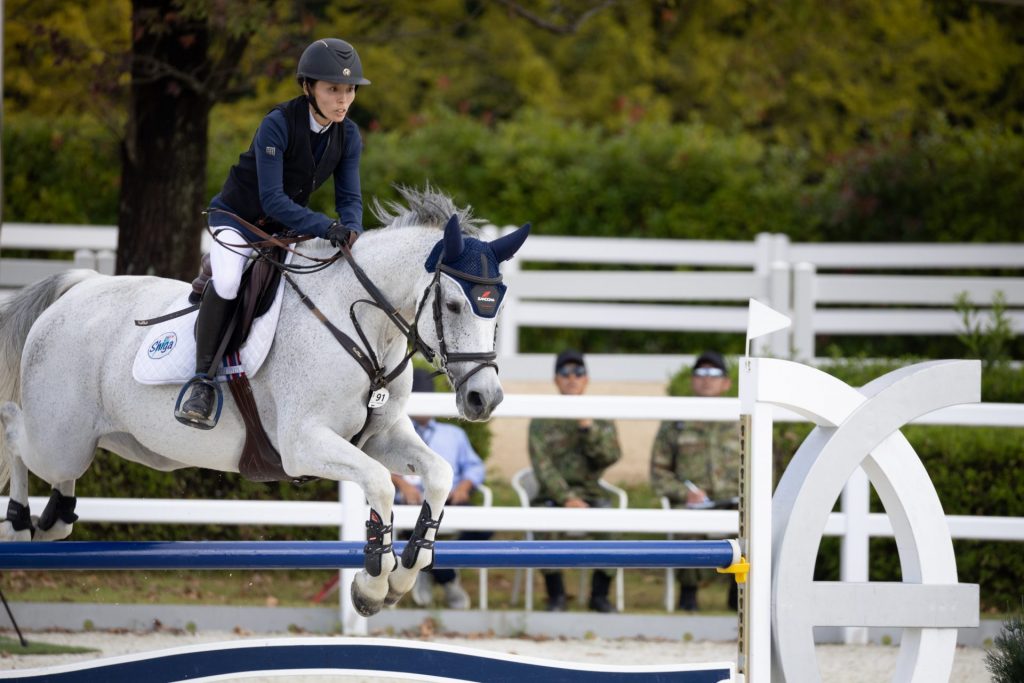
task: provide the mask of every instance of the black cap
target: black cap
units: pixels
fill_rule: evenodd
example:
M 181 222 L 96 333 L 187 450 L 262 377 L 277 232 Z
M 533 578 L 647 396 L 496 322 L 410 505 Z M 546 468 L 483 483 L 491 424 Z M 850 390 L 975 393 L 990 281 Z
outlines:
M 571 349 L 567 349 L 558 354 L 555 363 L 555 372 L 565 365 L 570 363 L 574 363 L 585 367 L 584 357 L 581 352 Z
M 694 369 L 703 366 L 709 365 L 720 369 L 724 372 L 728 372 L 728 368 L 724 358 L 718 351 L 705 351 L 697 357 L 693 366 Z
M 413 373 L 413 377 L 412 392 L 435 392 L 433 377 L 431 372 L 420 368 L 414 368 Z

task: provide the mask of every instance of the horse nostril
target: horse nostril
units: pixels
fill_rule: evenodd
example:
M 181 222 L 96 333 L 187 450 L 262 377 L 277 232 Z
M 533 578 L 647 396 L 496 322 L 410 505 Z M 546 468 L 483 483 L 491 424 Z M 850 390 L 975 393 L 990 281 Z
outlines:
M 482 394 L 477 391 L 472 391 L 467 394 L 467 402 L 470 408 L 478 411 L 484 407 L 484 402 Z

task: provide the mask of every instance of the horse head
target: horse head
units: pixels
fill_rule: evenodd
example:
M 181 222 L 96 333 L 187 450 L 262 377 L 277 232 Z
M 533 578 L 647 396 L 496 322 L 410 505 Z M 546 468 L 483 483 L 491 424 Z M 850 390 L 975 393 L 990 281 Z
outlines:
M 497 319 L 507 287 L 502 281 L 499 264 L 513 256 L 529 235 L 529 223 L 503 237 L 487 242 L 463 234 L 457 216 L 453 214 L 445 228 L 444 234 L 431 251 L 423 267 L 432 278 L 423 307 L 424 311 L 430 311 L 434 322 L 420 321 L 420 336 L 438 357 L 455 391 L 458 410 L 463 417 L 470 420 L 486 420 L 504 397 L 497 373 L 495 346 Z

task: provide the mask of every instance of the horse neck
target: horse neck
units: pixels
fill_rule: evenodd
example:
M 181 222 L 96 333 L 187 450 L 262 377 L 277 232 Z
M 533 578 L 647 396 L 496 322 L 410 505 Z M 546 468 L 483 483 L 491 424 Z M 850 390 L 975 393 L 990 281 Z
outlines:
M 443 235 L 436 229 L 407 227 L 376 230 L 369 233 L 357 243 L 353 256 L 369 278 L 399 312 L 408 319 L 415 315 L 416 302 L 423 289 L 424 263 L 430 250 Z M 361 292 L 362 287 L 356 284 Z
M 374 230 L 361 237 L 353 250 L 353 257 L 358 265 L 389 302 L 410 323 L 415 315 L 416 301 L 424 286 L 425 271 L 423 265 L 430 250 L 443 234 L 435 229 L 408 227 Z M 354 300 L 371 298 L 351 270 L 344 261 L 317 273 L 304 277 L 302 281 L 309 284 L 302 286 L 330 320 L 343 321 L 349 318 L 349 307 Z M 371 334 L 371 340 L 375 345 L 391 343 L 400 334 L 380 310 L 370 306 L 357 306 L 357 316 L 366 331 L 376 330 L 377 334 Z M 328 255 L 321 250 L 320 257 Z

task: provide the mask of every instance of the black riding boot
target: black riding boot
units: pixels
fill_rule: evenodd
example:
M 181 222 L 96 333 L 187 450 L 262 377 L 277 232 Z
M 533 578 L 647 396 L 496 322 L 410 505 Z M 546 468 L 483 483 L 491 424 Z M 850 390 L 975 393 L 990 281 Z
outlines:
M 617 610 L 608 599 L 608 595 L 611 579 L 611 574 L 602 570 L 598 569 L 593 571 L 589 608 L 594 611 L 605 613 L 615 612 Z
M 546 586 L 548 603 L 547 608 L 548 611 L 566 611 L 566 598 L 563 577 L 561 571 L 555 571 L 543 574 Z
M 180 410 L 176 415 L 180 421 L 201 429 L 209 429 L 215 425 L 211 418 L 215 401 L 215 390 L 212 384 L 214 378 L 209 376 L 210 370 L 221 343 L 223 334 L 237 303 L 237 299 L 223 299 L 216 292 L 211 282 L 205 289 L 196 324 L 196 375 L 212 381 L 193 381 L 191 395 L 183 403 Z

